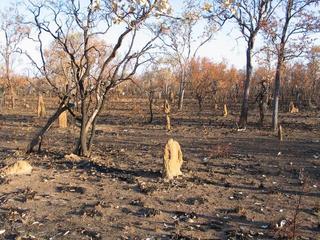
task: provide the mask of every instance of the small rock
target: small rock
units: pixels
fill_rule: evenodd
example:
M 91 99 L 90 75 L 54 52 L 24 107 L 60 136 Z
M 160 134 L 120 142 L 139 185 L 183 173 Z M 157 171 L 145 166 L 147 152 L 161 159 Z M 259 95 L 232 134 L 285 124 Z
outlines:
M 206 163 L 210 160 L 206 157 L 205 158 L 204 157 L 202 161 L 204 162 L 202 163 Z
M 199 205 L 203 204 L 208 200 L 202 197 L 189 197 L 191 198 L 187 198 L 184 202 L 189 205 Z
M 195 221 L 193 220 L 197 218 L 197 215 L 193 212 L 189 213 L 185 212 L 177 211 L 175 213 L 177 214 L 172 217 L 175 220 L 186 222 L 189 222 L 190 223 Z
M 161 211 L 159 210 L 157 210 L 153 208 L 143 208 L 139 210 L 138 215 L 140 216 L 149 217 L 153 217 L 157 215 L 160 215 L 161 213 Z
M 210 228 L 215 230 L 218 231 L 222 231 L 224 224 L 224 222 L 220 221 L 211 221 L 209 224 L 209 226 Z
M 276 224 L 276 228 L 281 228 L 285 226 L 287 222 L 284 218 L 283 220 L 282 220 L 278 223 Z
M 144 205 L 144 203 L 139 199 L 134 200 L 130 201 L 130 205 L 143 207 Z

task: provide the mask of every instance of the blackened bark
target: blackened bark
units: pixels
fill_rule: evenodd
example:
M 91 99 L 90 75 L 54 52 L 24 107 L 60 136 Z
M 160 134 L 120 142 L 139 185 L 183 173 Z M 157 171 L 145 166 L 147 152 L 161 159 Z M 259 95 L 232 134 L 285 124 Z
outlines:
M 62 113 L 68 109 L 68 108 L 66 105 L 62 104 L 60 104 L 58 108 L 54 114 L 49 118 L 46 124 L 32 139 L 28 146 L 27 145 L 26 153 L 30 153 L 34 151 L 34 147 L 39 144 L 41 144 L 41 139 L 43 139 L 44 134 L 48 131 L 54 122 L 58 119 L 61 114 Z M 40 146 L 39 148 L 41 148 Z
M 250 86 L 252 74 L 252 52 L 254 41 L 254 37 L 253 37 L 249 40 L 248 45 L 248 46 L 246 54 L 246 78 L 244 82 L 244 91 L 242 104 L 240 118 L 239 123 L 239 127 L 241 128 L 245 128 L 247 124 L 247 122 L 249 106 Z

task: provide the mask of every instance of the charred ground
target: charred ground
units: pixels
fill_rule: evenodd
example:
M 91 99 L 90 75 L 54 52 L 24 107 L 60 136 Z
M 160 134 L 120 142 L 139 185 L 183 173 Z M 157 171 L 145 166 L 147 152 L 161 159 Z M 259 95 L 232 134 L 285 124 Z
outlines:
M 153 124 L 148 124 L 148 104 L 142 99 L 121 99 L 111 102 L 99 119 L 94 147 L 94 153 L 91 158 L 69 159 L 64 156 L 70 154 L 76 140 L 77 127 L 71 125 L 66 131 L 53 126 L 44 139 L 41 153 L 25 155 L 24 150 L 35 131 L 44 124 L 45 119 L 36 118 L 36 100 L 30 102 L 31 109 L 24 108 L 21 103 L 16 110 L 5 110 L 0 116 L 0 166 L 5 166 L 19 160 L 27 160 L 35 167 L 31 176 L 15 176 L 0 179 L 0 230 L 2 239 L 288 239 L 294 232 L 298 239 L 319 239 L 320 233 L 319 219 L 320 211 L 320 161 L 320 129 L 318 112 L 302 112 L 297 114 L 281 113 L 281 119 L 285 132 L 284 142 L 279 142 L 276 135 L 267 128 L 259 128 L 256 124 L 259 115 L 255 109 L 250 116 L 248 129 L 243 132 L 235 131 L 235 125 L 238 113 L 232 110 L 228 117 L 221 117 L 222 109 L 211 111 L 209 107 L 200 114 L 193 111 L 195 103 L 187 102 L 186 112 L 172 112 L 172 124 L 173 130 L 170 134 L 165 131 L 164 118 L 159 100 Z M 161 176 L 163 149 L 166 142 L 171 136 L 181 144 L 185 162 L 182 168 L 185 176 L 170 182 L 162 180 Z M 283 219 L 284 227 L 276 228 Z M 270 111 L 266 120 L 270 122 Z

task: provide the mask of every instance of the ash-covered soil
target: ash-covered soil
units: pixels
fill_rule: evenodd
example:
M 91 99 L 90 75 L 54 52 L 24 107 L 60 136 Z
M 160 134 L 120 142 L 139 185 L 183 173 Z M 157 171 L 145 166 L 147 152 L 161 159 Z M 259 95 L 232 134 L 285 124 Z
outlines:
M 72 152 L 79 129 L 73 124 L 65 130 L 53 126 L 44 138 L 41 153 L 26 155 L 24 149 L 32 136 L 47 120 L 36 118 L 35 101 L 31 101 L 29 110 L 20 104 L 15 110 L 3 110 L 0 116 L 0 168 L 20 160 L 27 160 L 34 168 L 32 175 L 0 177 L 0 239 L 271 239 L 320 239 L 320 112 L 302 112 L 297 114 L 281 113 L 281 121 L 285 133 L 284 141 L 280 142 L 268 126 L 259 129 L 257 110 L 252 110 L 247 131 L 239 132 L 234 128 L 238 113 L 232 110 L 228 117 L 224 118 L 219 111 L 211 111 L 209 107 L 199 114 L 192 103 L 187 104 L 187 111 L 172 113 L 173 132 L 165 132 L 164 117 L 161 111 L 162 101 L 158 100 L 154 123 L 148 124 L 148 104 L 140 99 L 123 99 L 110 103 L 99 120 L 92 158 L 76 159 L 65 157 Z M 182 171 L 185 175 L 172 181 L 164 181 L 161 177 L 163 151 L 166 141 L 172 137 L 180 143 L 184 156 Z M 270 121 L 270 111 L 266 120 Z M 53 110 L 51 105 L 49 113 Z

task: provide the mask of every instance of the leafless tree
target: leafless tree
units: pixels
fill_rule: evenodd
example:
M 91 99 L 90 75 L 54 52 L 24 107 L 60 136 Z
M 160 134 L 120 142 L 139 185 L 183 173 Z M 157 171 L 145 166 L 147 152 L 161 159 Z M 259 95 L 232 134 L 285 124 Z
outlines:
M 320 31 L 320 21 L 316 11 L 311 6 L 318 6 L 319 1 L 315 0 L 306 0 L 302 1 L 298 0 L 286 0 L 281 2 L 280 8 L 285 9 L 274 15 L 265 26 L 265 29 L 268 34 L 269 39 L 273 44 L 275 49 L 275 53 L 277 57 L 277 63 L 275 77 L 272 123 L 273 130 L 277 130 L 278 126 L 278 119 L 281 78 L 282 73 L 285 61 L 301 56 L 306 50 L 306 46 L 308 42 L 308 37 L 311 32 Z
M 28 7 L 34 19 L 28 23 L 33 25 L 34 31 L 34 41 L 39 45 L 40 62 L 26 52 L 26 54 L 60 99 L 60 104 L 52 117 L 50 117 L 45 127 L 37 133 L 29 145 L 27 151 L 31 152 L 46 131 L 63 111 L 67 110 L 80 121 L 81 125 L 78 143 L 75 149 L 76 154 L 87 156 L 91 155 L 92 145 L 97 119 L 106 101 L 108 92 L 122 82 L 131 79 L 141 65 L 149 61 L 152 57 L 149 52 L 153 47 L 152 43 L 158 37 L 159 31 L 152 37 L 144 42 L 137 43 L 137 37 L 152 16 L 167 10 L 169 6 L 166 0 L 140 1 L 124 0 L 120 2 L 107 0 L 101 1 L 90 0 L 88 6 L 83 6 L 79 1 L 71 0 L 69 1 L 46 1 L 40 4 L 34 1 L 29 1 Z M 48 59 L 45 53 L 45 37 L 50 37 L 59 47 L 67 57 L 67 76 L 68 82 L 64 88 L 59 87 L 50 71 Z M 107 43 L 108 47 L 103 51 L 92 42 L 98 39 L 109 39 L 116 36 L 116 40 L 112 43 Z M 71 108 L 75 102 L 80 104 L 80 113 L 76 112 Z M 80 37 L 80 41 L 73 41 L 73 37 L 77 33 Z
M 214 33 L 212 24 L 203 24 L 207 21 L 202 17 L 202 9 L 200 3 L 196 1 L 186 0 L 188 1 L 184 1 L 184 10 L 180 17 L 170 17 L 165 20 L 164 30 L 160 36 L 163 44 L 162 49 L 163 47 L 164 52 L 172 62 L 172 67 L 176 69 L 179 77 L 178 107 L 179 111 L 183 108 L 183 104 L 185 89 L 190 77 L 190 63 L 193 58 L 195 58 L 200 48 L 212 39 L 213 33 Z
M 282 0 L 254 0 L 250 1 L 244 0 L 229 1 L 221 0 L 216 0 L 218 1 L 213 1 L 213 5 L 218 5 L 221 13 L 219 18 L 229 19 L 233 19 L 240 28 L 241 33 L 247 45 L 246 48 L 246 77 L 244 81 L 244 90 L 241 111 L 239 122 L 239 128 L 245 128 L 247 124 L 248 113 L 249 109 L 249 100 L 251 83 L 252 73 L 253 68 L 252 65 L 252 61 L 255 42 L 257 37 L 258 33 L 261 29 L 267 22 L 277 8 L 281 1 Z
M 4 36 L 3 44 L 0 45 L 0 55 L 3 59 L 4 63 L 4 74 L 6 81 L 6 89 L 10 92 L 11 98 L 11 108 L 14 108 L 15 104 L 15 85 L 13 81 L 12 74 L 12 67 L 14 63 L 15 56 L 18 52 L 19 45 L 29 31 L 28 27 L 24 27 L 20 24 L 22 19 L 18 11 L 16 6 L 12 6 L 7 9 L 4 9 L 0 14 L 1 17 L 0 22 L 0 32 L 2 32 Z
M 310 88 L 309 95 L 309 107 L 313 107 L 312 101 L 315 101 L 317 106 L 320 106 L 320 97 L 318 93 L 320 90 L 320 46 L 313 46 L 307 55 L 308 62 L 307 66 L 308 68 L 307 72 L 309 83 L 309 90 Z

